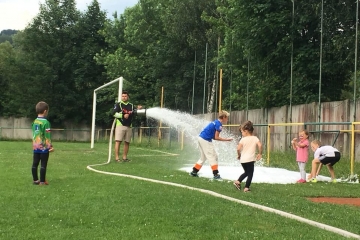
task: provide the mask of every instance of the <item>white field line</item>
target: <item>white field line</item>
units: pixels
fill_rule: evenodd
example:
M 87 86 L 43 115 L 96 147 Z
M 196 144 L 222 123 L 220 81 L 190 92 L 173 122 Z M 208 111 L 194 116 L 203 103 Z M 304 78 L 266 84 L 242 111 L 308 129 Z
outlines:
M 179 187 L 192 190 L 198 191 L 213 196 L 242 204 L 244 205 L 253 207 L 268 212 L 274 213 L 284 217 L 296 220 L 328 231 L 347 237 L 351 238 L 360 239 L 360 235 L 355 234 L 344 230 L 314 221 L 292 214 L 279 210 L 253 203 L 237 199 L 227 196 L 208 190 L 197 188 L 192 187 L 180 184 L 163 181 L 130 175 L 118 173 L 107 172 L 94 169 L 93 166 L 104 165 L 108 163 L 104 163 L 100 164 L 91 165 L 87 166 L 87 169 L 98 173 L 117 176 L 131 178 L 150 182 Z
M 132 157 L 172 157 L 177 155 L 163 155 L 165 154 L 159 155 L 138 155 L 134 154 L 136 155 L 132 155 Z
M 154 150 L 142 148 L 135 148 L 137 149 L 141 149 L 142 150 L 156 152 L 165 154 L 171 156 L 176 156 L 180 154 L 176 154 L 162 151 L 158 150 Z

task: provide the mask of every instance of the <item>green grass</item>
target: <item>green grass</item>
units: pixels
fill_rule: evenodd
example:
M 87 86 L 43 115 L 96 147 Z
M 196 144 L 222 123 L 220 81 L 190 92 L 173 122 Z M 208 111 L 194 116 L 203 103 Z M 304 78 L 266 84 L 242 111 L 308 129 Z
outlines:
M 0 142 L 1 198 L 0 239 L 214 239 L 346 239 L 340 235 L 270 213 L 192 190 L 129 178 L 96 173 L 86 169 L 87 165 L 107 162 L 108 144 L 98 142 L 92 150 L 89 143 L 55 143 L 55 152 L 51 153 L 47 172 L 48 186 L 32 186 L 31 167 L 32 161 L 31 142 Z M 197 157 L 192 151 L 168 150 L 180 155 L 172 156 L 153 151 L 157 149 L 139 147 L 131 145 L 129 157 L 133 161 L 129 163 L 115 163 L 94 167 L 99 170 L 132 175 L 176 183 L 209 190 L 231 197 L 267 206 L 359 234 L 359 207 L 310 202 L 305 198 L 319 196 L 360 197 L 359 184 L 330 184 L 326 183 L 308 184 L 252 184 L 252 192 L 248 194 L 234 190 L 233 186 L 227 181 L 219 182 L 201 178 L 190 178 L 187 173 L 177 170 L 186 163 L 192 163 Z

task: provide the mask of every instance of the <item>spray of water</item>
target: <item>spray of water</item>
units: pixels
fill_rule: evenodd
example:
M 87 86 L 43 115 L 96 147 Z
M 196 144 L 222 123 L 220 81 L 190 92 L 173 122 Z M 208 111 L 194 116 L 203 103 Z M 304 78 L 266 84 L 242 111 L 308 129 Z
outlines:
M 187 142 L 187 145 L 193 146 L 198 149 L 197 138 L 202 129 L 210 122 L 206 120 L 197 118 L 195 116 L 185 113 L 177 111 L 173 111 L 165 108 L 151 108 L 146 110 L 146 114 L 147 118 L 154 119 L 161 122 L 166 125 L 174 128 L 180 131 L 184 131 L 185 138 Z M 221 166 L 220 172 L 223 179 L 233 180 L 237 179 L 243 170 L 239 162 L 236 158 L 236 147 L 238 143 L 239 136 L 232 134 L 225 127 L 221 133 L 222 138 L 233 138 L 234 140 L 230 142 L 226 142 L 214 141 L 215 149 L 219 156 L 219 166 Z M 253 182 L 274 183 L 279 183 L 283 184 L 288 183 L 295 183 L 299 178 L 299 171 L 290 171 L 285 169 L 265 167 L 266 163 L 266 158 L 255 162 L 255 169 Z M 198 160 L 199 154 L 192 159 L 188 159 L 192 162 L 191 166 L 184 167 L 181 170 L 189 172 L 192 170 L 192 164 Z M 212 171 L 207 169 L 201 172 L 200 175 L 201 176 L 213 179 Z M 331 178 L 320 176 L 317 179 L 321 181 L 326 181 Z M 338 181 L 342 181 L 339 178 Z
M 177 111 L 173 111 L 165 108 L 157 108 L 151 108 L 146 110 L 146 114 L 147 118 L 151 118 L 161 122 L 178 130 L 179 131 L 184 131 L 185 138 L 188 144 L 197 148 L 198 146 L 197 139 L 199 135 L 202 130 L 209 122 L 209 121 L 202 119 L 197 118 L 192 115 L 185 113 Z M 224 128 L 220 135 L 225 138 L 233 138 L 233 141 L 229 142 L 218 141 L 214 141 L 215 149 L 218 154 L 219 158 L 219 165 L 238 165 L 238 161 L 236 158 L 237 154 L 236 152 L 236 148 L 238 141 L 239 136 L 230 133 L 228 129 Z M 194 156 L 194 161 L 198 161 L 197 160 Z

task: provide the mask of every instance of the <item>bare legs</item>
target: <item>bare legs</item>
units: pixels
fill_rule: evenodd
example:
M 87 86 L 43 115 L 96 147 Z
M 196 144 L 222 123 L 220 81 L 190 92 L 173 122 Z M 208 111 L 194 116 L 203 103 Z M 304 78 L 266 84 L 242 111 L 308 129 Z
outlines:
M 121 141 L 115 141 L 115 158 L 117 162 L 119 159 L 119 148 L 120 150 Z
M 319 173 L 320 169 L 321 168 L 317 169 L 317 165 L 320 164 L 322 165 L 320 161 L 318 159 L 314 159 L 312 162 L 312 166 L 311 175 L 312 178 L 316 178 L 316 177 Z M 329 164 L 326 165 L 329 171 L 331 178 L 331 179 L 335 179 L 335 175 L 333 166 L 332 166 Z
M 312 162 L 311 175 L 312 178 L 316 178 L 317 166 L 317 165 L 321 163 L 320 162 L 318 159 L 314 159 Z
M 127 159 L 127 155 L 129 150 L 129 146 L 130 144 L 129 143 L 125 141 L 124 143 L 123 158 L 123 159 Z
M 118 160 L 119 160 L 119 153 L 120 147 L 122 142 L 120 141 L 116 141 L 115 144 L 115 159 Z M 122 159 L 127 159 L 128 151 L 129 151 L 129 147 L 130 143 L 125 141 L 124 144 L 124 148 L 123 152 Z
M 327 167 L 330 173 L 331 179 L 335 179 L 335 175 L 333 166 L 327 165 Z

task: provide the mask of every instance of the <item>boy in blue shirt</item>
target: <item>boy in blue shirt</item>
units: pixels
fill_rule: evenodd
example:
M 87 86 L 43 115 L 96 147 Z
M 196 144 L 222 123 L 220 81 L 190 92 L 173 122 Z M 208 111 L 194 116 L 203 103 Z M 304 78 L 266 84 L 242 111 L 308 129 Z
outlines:
M 222 130 L 222 124 L 226 124 L 228 120 L 230 114 L 226 111 L 221 111 L 219 114 L 218 119 L 208 124 L 202 131 L 198 137 L 198 141 L 200 153 L 201 154 L 200 158 L 196 164 L 194 165 L 193 170 L 190 174 L 191 176 L 198 177 L 198 173 L 201 168 L 206 160 L 207 158 L 211 166 L 212 172 L 213 170 L 214 179 L 221 179 L 218 169 L 218 157 L 213 144 L 212 140 L 223 141 L 232 141 L 232 138 L 224 138 L 220 137 L 220 133 Z

